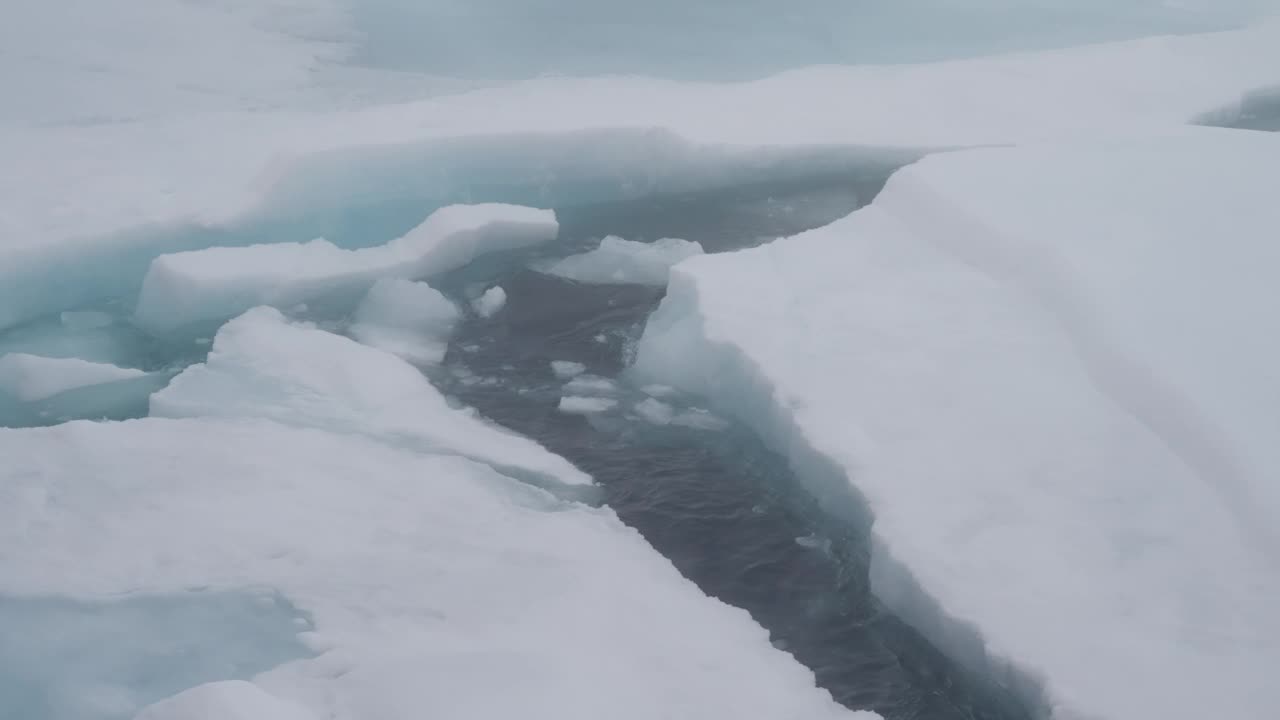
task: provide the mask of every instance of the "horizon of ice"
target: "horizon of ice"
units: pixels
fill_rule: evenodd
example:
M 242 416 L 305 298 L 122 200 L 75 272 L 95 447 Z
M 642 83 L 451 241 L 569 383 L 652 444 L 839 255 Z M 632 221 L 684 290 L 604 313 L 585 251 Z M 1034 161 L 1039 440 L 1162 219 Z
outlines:
M 630 241 L 614 236 L 604 237 L 597 248 L 587 252 L 567 257 L 536 268 L 541 272 L 587 284 L 639 284 L 665 286 L 671 266 L 687 258 L 703 254 L 701 243 L 671 238 L 660 239 L 651 243 Z
M 1269 234 L 1280 222 L 1269 179 L 1280 162 L 1280 135 L 1199 128 L 1186 132 L 937 154 L 898 172 L 873 204 L 832 225 L 756 249 L 690 260 L 673 270 L 669 293 L 643 333 L 634 372 L 702 396 L 751 425 L 802 469 L 821 498 L 825 472 L 853 484 L 873 515 L 872 587 L 879 598 L 951 657 L 1019 691 L 1044 718 L 1196 720 L 1207 716 L 1269 718 L 1271 670 L 1280 660 L 1280 624 L 1273 607 L 1280 594 L 1276 433 L 1280 343 L 1263 331 L 1280 302 L 1272 275 L 1280 260 Z
M 502 309 L 506 305 L 507 295 L 504 289 L 500 286 L 494 286 L 486 290 L 477 298 L 473 301 L 472 305 L 475 312 L 480 316 L 484 318 L 490 318 Z
M 283 89 L 275 102 L 218 91 L 191 105 L 176 95 L 142 115 L 60 124 L 20 116 L 0 125 L 0 154 L 27 171 L 0 181 L 6 206 L 0 229 L 0 327 L 101 300 L 133 297 L 149 263 L 158 255 L 224 245 L 306 241 L 344 231 L 343 206 L 355 211 L 390 203 L 421 207 L 489 200 L 549 205 L 706 188 L 918 156 L 919 149 L 1020 141 L 1066 135 L 1167 128 L 1212 111 L 1239 105 L 1245 94 L 1280 84 L 1273 70 L 1280 56 L 1280 21 L 1272 19 L 1238 31 L 1126 41 L 1094 46 L 918 65 L 807 67 L 741 83 L 702 83 L 643 78 L 544 78 L 427 99 L 316 98 L 295 101 Z M 201 28 L 232 46 L 241 38 L 260 47 L 258 10 L 243 8 Z M 232 78 L 262 76 L 237 54 L 222 53 L 213 63 Z M 113 71 L 92 80 L 103 93 L 134 82 L 134 73 Z M 128 22 L 88 8 L 78 22 Z M 181 77 L 185 55 L 153 64 Z M 145 0 L 187 18 L 170 0 Z M 782 107 L 808 107 L 806 113 L 779 113 Z M 36 69 L 54 61 L 36 52 Z M 316 56 L 307 54 L 297 67 L 310 67 Z M 286 83 L 307 83 L 305 71 Z
M 88 386 L 144 377 L 148 374 L 142 370 L 72 358 L 57 358 L 12 352 L 0 355 L 0 393 L 6 393 L 23 402 L 35 402 L 72 390 Z
M 355 339 L 363 344 L 389 352 L 412 363 L 426 365 L 436 365 L 443 361 L 447 351 L 450 334 L 460 315 L 458 308 L 441 293 L 426 283 L 396 278 L 384 278 L 375 282 L 356 309 L 348 332 Z
M 153 260 L 143 282 L 133 320 L 142 328 L 157 334 L 218 322 L 235 316 L 255 306 L 267 305 L 283 309 L 320 299 L 347 298 L 364 291 L 382 278 L 418 279 L 459 268 L 483 254 L 528 247 L 553 240 L 559 229 L 553 211 L 510 205 L 452 205 L 437 210 L 409 233 L 384 245 L 346 251 L 320 238 L 307 243 L 284 243 L 232 248 L 224 247 L 162 255 Z
M 189 367 L 151 397 L 151 416 L 172 418 L 191 417 L 266 418 L 290 425 L 367 436 L 420 451 L 458 454 L 551 487 L 592 485 L 591 477 L 535 442 L 495 426 L 468 409 L 456 409 L 416 368 L 394 355 L 320 329 L 291 323 L 274 308 L 259 306 L 220 328 L 206 361 Z

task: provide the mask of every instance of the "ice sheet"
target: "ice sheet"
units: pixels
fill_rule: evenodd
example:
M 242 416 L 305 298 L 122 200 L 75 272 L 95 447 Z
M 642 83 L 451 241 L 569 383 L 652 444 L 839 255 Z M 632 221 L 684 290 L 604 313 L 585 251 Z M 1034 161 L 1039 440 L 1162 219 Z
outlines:
M 224 325 L 215 338 L 207 363 L 190 366 L 151 399 L 151 415 L 165 417 L 263 417 L 290 424 L 378 438 L 421 450 L 457 454 L 502 467 L 505 471 L 546 483 L 569 485 L 589 485 L 591 478 L 529 439 L 506 432 L 478 417 L 473 411 L 453 408 L 419 371 L 394 355 L 319 329 L 290 324 L 278 311 L 262 306 Z
M 382 246 L 345 251 L 322 239 L 297 244 L 291 243 L 233 248 L 222 247 L 165 255 L 154 259 L 144 280 L 135 315 L 136 323 L 153 332 L 167 332 L 229 318 L 259 304 L 285 308 L 319 299 L 329 300 L 357 295 L 381 278 L 421 278 L 458 268 L 484 254 L 533 246 L 556 238 L 558 226 L 552 211 L 510 205 L 486 204 L 469 206 L 455 205 L 438 210 L 411 232 Z
M 304 637 L 318 657 L 291 662 L 254 679 L 261 690 L 319 716 L 339 720 L 496 717 L 569 718 L 731 717 L 805 720 L 848 716 L 794 659 L 770 646 L 767 636 L 746 614 L 707 598 L 609 511 L 565 503 L 463 458 L 421 454 L 365 437 L 249 419 L 147 419 L 120 423 L 74 423 L 41 430 L 0 431 L 0 451 L 6 459 L 0 488 L 0 594 L 63 595 L 86 598 L 205 589 L 274 588 L 311 616 L 316 628 Z
M 408 361 L 421 364 L 437 364 L 443 360 L 448 347 L 449 336 L 460 315 L 457 307 L 442 294 L 426 283 L 397 279 L 383 279 L 374 284 L 356 310 L 349 333 L 361 343 L 389 352 Z
M 935 156 L 898 173 L 871 207 L 823 229 L 753 250 L 692 260 L 674 269 L 668 297 L 646 328 L 636 363 L 639 374 L 714 398 L 719 407 L 748 421 L 810 473 L 814 490 L 822 493 L 824 467 L 848 477 L 874 513 L 873 584 L 878 595 L 949 654 L 1014 686 L 1052 718 L 1269 718 L 1271 671 L 1280 660 L 1276 477 L 1280 346 L 1269 329 L 1280 301 L 1272 275 L 1280 260 L 1270 236 L 1280 224 L 1280 208 L 1272 197 L 1280 136 L 1209 129 L 1173 136 L 972 151 Z
M 699 243 L 676 239 L 661 239 L 651 243 L 637 242 L 611 236 L 603 239 L 598 247 L 591 251 L 562 259 L 541 268 L 544 272 L 588 284 L 618 284 L 629 283 L 661 286 L 666 284 L 670 267 L 686 258 L 702 254 L 703 250 Z

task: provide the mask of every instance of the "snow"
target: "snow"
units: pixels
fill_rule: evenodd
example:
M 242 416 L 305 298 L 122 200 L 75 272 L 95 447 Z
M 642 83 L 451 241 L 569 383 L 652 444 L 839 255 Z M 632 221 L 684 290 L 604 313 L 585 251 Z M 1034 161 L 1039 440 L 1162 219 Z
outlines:
M 488 289 L 478 298 L 473 303 L 473 308 L 477 314 L 484 318 L 488 318 L 493 316 L 505 306 L 507 300 L 507 296 L 505 290 L 499 286 L 495 286 Z
M 506 472 L 554 487 L 591 484 L 591 478 L 532 441 L 493 426 L 469 410 L 454 409 L 416 368 L 391 354 L 313 327 L 290 324 L 279 311 L 261 306 L 222 326 L 205 363 L 189 367 L 151 399 L 151 415 L 161 417 L 267 418 L 292 425 L 374 437 L 415 449 L 452 453 L 504 468 Z
M 282 701 L 249 682 L 241 681 L 222 681 L 201 685 L 149 706 L 137 713 L 134 720 L 314 720 L 315 716 L 306 710 L 291 702 Z
M 374 284 L 356 309 L 349 332 L 359 342 L 391 353 L 413 363 L 432 365 L 440 363 L 446 354 L 450 334 L 460 315 L 457 307 L 443 295 L 426 283 L 385 277 Z
M 557 378 L 564 379 L 569 379 L 586 372 L 586 367 L 584 364 L 571 361 L 559 360 L 550 362 L 553 373 Z
M 561 259 L 543 268 L 546 273 L 590 284 L 638 284 L 664 286 L 671 266 L 689 257 L 702 254 L 703 250 L 699 243 L 676 239 L 661 239 L 651 243 L 629 241 L 612 235 L 603 239 L 595 250 Z
M 148 374 L 141 370 L 71 358 L 52 358 L 20 353 L 8 353 L 0 356 L 0 391 L 11 395 L 24 402 L 34 402 L 74 389 L 99 384 L 143 377 Z
M 809 474 L 812 487 L 834 512 L 840 496 L 824 490 L 823 467 L 848 477 L 874 516 L 872 582 L 878 596 L 949 655 L 1019 690 L 1048 717 L 1262 718 L 1271 716 L 1271 670 L 1280 662 L 1280 561 L 1277 451 L 1280 345 L 1269 331 L 1280 303 L 1273 277 L 1280 258 L 1271 236 L 1280 222 L 1280 207 L 1272 198 L 1280 138 L 1271 134 L 1198 129 L 1148 137 L 1072 141 L 936 155 L 899 172 L 872 205 L 830 226 L 754 250 L 695 259 L 674 268 L 667 297 L 646 328 L 635 365 L 639 376 L 713 398 L 717 407 L 750 423 Z
M 416 278 L 442 273 L 462 266 L 487 253 L 522 248 L 553 240 L 559 230 L 552 211 L 509 205 L 487 204 L 469 206 L 457 205 L 439 209 L 411 232 L 382 246 L 346 251 L 321 238 L 305 243 L 287 243 L 236 248 L 222 247 L 164 255 L 153 260 L 143 283 L 134 320 L 152 332 L 163 332 L 229 318 L 257 305 L 269 305 L 283 309 L 320 298 L 341 297 L 364 291 L 380 278 Z
M 563 396 L 560 401 L 558 407 L 561 412 L 568 414 L 575 414 L 582 415 L 593 414 L 607 411 L 616 406 L 617 400 L 607 398 L 580 396 Z

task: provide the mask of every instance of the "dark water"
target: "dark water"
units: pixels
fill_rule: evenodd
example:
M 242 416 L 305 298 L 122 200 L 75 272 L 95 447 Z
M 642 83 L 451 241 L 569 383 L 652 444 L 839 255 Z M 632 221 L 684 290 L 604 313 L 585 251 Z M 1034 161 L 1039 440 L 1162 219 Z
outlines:
M 1029 715 L 1004 693 L 964 674 L 869 596 L 866 531 L 827 517 L 801 489 L 784 459 L 766 450 L 754 435 L 734 424 L 717 431 L 653 425 L 628 412 L 645 395 L 624 385 L 613 395 L 621 400 L 615 410 L 586 418 L 557 411 L 563 384 L 548 367 L 551 360 L 572 360 L 586 365 L 590 374 L 616 378 L 645 321 L 663 295 L 661 287 L 582 285 L 500 262 L 487 267 L 475 266 L 432 284 L 462 300 L 481 283 L 499 282 L 509 295 L 506 308 L 488 320 L 471 315 L 457 330 L 439 378 L 441 388 L 501 424 L 537 440 L 596 477 L 609 505 L 706 593 L 749 611 L 776 643 L 815 671 L 819 683 L 849 708 L 877 710 L 891 720 L 915 718 L 1023 719 Z M 633 239 L 672 236 L 701 241 L 708 250 L 723 250 L 830 222 L 870 199 L 884 180 L 867 177 L 694 197 L 671 198 L 562 212 L 563 255 L 609 232 Z M 667 398 L 676 407 L 691 399 Z

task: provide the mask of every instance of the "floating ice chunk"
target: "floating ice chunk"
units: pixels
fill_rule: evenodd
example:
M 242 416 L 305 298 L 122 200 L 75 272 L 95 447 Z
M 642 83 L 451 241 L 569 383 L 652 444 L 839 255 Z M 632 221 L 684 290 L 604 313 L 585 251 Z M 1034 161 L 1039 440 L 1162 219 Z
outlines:
M 591 484 L 591 478 L 531 440 L 507 432 L 482 420 L 473 411 L 454 409 L 417 369 L 391 354 L 321 330 L 289 324 L 278 310 L 259 307 L 224 325 L 218 333 L 206 363 L 189 367 L 151 399 L 151 415 L 166 417 L 265 417 L 286 423 L 378 437 L 388 441 L 469 457 L 478 461 L 570 485 Z
M 147 375 L 145 371 L 101 363 L 96 363 L 74 358 L 52 358 L 19 353 L 8 353 L 0 357 L 0 391 L 5 392 L 24 402 L 35 402 L 71 390 L 87 386 L 143 377 Z
M 135 716 L 134 720 L 315 720 L 316 716 L 296 703 L 283 700 L 264 691 L 256 685 L 245 681 L 223 681 L 201 685 L 146 707 Z
M 670 267 L 687 258 L 704 253 L 700 243 L 676 239 L 661 239 L 652 243 L 629 241 L 613 236 L 605 237 L 597 249 L 560 260 L 546 267 L 545 271 L 551 274 L 585 283 L 598 284 L 640 284 L 661 286 L 666 284 Z
M 579 394 L 610 394 L 617 390 L 616 383 L 607 378 L 591 375 L 578 375 L 570 380 L 564 387 L 567 392 Z
M 557 360 L 550 363 L 552 370 L 556 377 L 563 379 L 569 379 L 586 372 L 586 366 L 581 363 L 570 361 Z
M 649 398 L 636 404 L 634 410 L 640 417 L 651 423 L 659 425 L 665 425 L 671 423 L 675 416 L 673 408 L 669 405 L 653 398 Z
M 344 250 L 322 239 L 304 243 L 224 247 L 162 255 L 152 262 L 142 287 L 135 316 L 137 324 L 153 332 L 166 332 L 227 319 L 261 304 L 284 309 L 317 299 L 353 299 L 382 277 L 413 278 L 433 275 L 463 266 L 482 254 L 531 246 L 556 238 L 558 227 L 553 211 L 508 205 L 453 205 L 436 211 L 417 228 L 383 246 L 353 250 Z
M 616 406 L 617 401 L 610 398 L 575 396 L 566 396 L 561 398 L 558 407 L 561 412 L 568 414 L 593 414 L 607 411 Z
M 389 352 L 411 362 L 422 364 L 439 364 L 447 352 L 449 336 L 460 312 L 446 297 L 425 283 L 385 277 L 375 283 L 356 310 L 350 334 L 361 343 Z
M 704 396 L 753 426 L 804 468 L 826 463 L 842 469 L 874 512 L 872 586 L 876 594 L 951 656 L 1022 691 L 1037 711 L 1052 717 L 1135 718 L 1269 717 L 1280 644 L 1279 452 L 1280 340 L 1273 330 L 1280 298 L 1275 168 L 1280 166 L 1280 135 L 1190 128 L 1179 133 L 938 154 L 898 172 L 871 206 L 825 228 L 758 249 L 695 259 L 674 269 L 668 295 L 645 329 L 635 372 Z
M 646 385 L 641 388 L 642 392 L 652 397 L 667 397 L 675 394 L 677 391 L 673 388 L 667 385 L 652 383 Z
M 769 646 L 768 635 L 744 612 L 708 598 L 607 509 L 562 502 L 466 459 L 419 453 L 371 438 L 243 418 L 145 419 L 120 423 L 73 423 L 45 429 L 0 432 L 0 595 L 127 598 L 180 592 L 190 587 L 275 589 L 314 621 L 305 639 L 318 653 L 254 675 L 254 684 L 272 697 L 238 684 L 198 688 L 145 720 L 171 720 L 170 710 L 195 713 L 211 707 L 223 712 L 262 711 L 251 720 L 276 720 L 296 702 L 316 717 L 337 720 L 517 717 L 644 720 L 662 717 L 822 720 L 861 717 L 838 706 L 796 659 Z M 68 666 L 83 658 L 64 629 L 59 635 Z
M 484 318 L 491 317 L 502 309 L 506 305 L 507 297 L 505 290 L 499 286 L 494 286 L 485 291 L 482 295 L 473 302 L 473 308 L 477 314 Z

